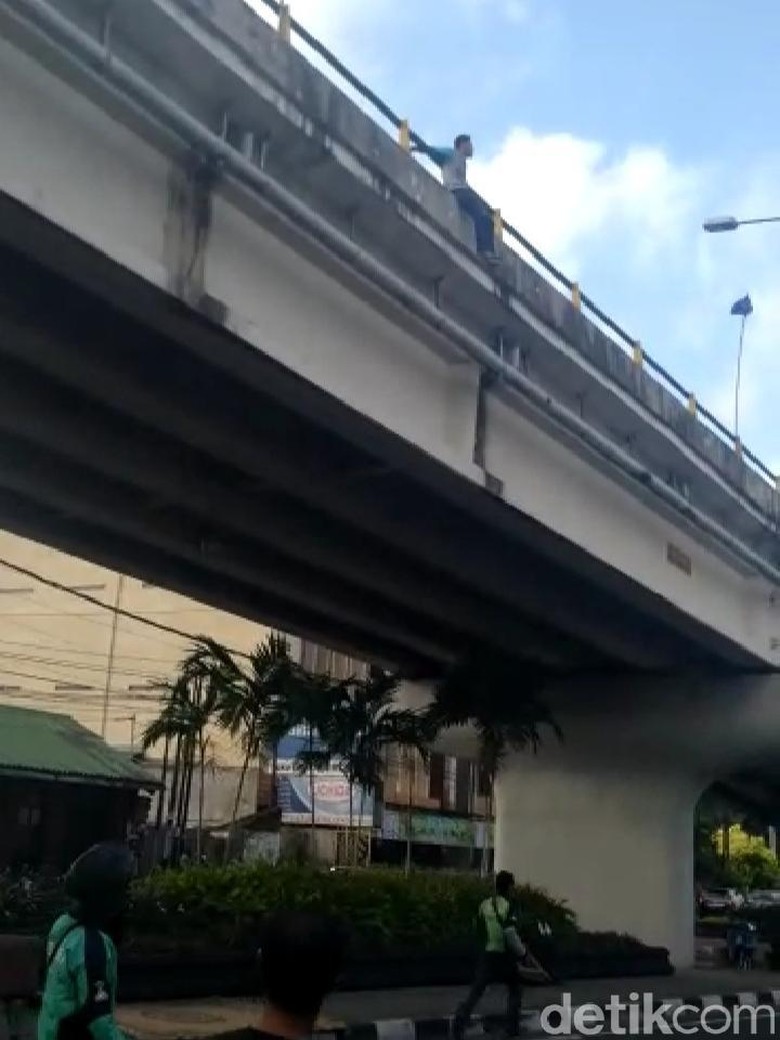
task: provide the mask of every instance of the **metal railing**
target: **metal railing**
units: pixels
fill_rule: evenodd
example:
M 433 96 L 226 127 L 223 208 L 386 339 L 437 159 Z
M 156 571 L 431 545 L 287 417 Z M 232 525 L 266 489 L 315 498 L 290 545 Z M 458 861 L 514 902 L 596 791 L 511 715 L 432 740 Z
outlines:
M 771 484 L 774 489 L 780 490 L 780 476 L 774 473 L 752 452 L 743 445 L 739 437 L 711 412 L 700 405 L 694 392 L 686 388 L 643 348 L 640 341 L 631 335 L 609 316 L 573 281 L 557 268 L 517 229 L 486 203 L 493 212 L 497 230 L 504 233 L 520 247 L 557 285 L 565 288 L 575 309 L 586 312 L 613 335 L 620 347 L 628 347 L 634 364 L 640 369 L 645 366 L 676 396 L 681 399 L 692 416 L 705 423 L 729 444 L 737 456 Z M 376 110 L 382 117 L 396 129 L 398 144 L 408 152 L 414 144 L 424 153 L 429 149 L 426 141 L 411 128 L 409 120 L 400 116 L 341 62 L 338 57 L 292 17 L 290 4 L 278 0 L 259 0 L 276 15 L 278 32 L 290 44 L 294 35 L 315 53 L 345 82 Z

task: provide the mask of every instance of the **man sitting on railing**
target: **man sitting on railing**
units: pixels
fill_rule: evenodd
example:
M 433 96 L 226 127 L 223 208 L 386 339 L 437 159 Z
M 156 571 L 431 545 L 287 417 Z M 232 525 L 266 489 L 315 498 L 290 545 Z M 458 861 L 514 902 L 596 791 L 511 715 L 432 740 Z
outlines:
M 481 197 L 467 184 L 467 163 L 474 153 L 473 142 L 468 134 L 460 134 L 455 139 L 453 148 L 414 145 L 412 151 L 423 152 L 442 169 L 442 179 L 444 186 L 452 192 L 461 211 L 471 218 L 474 224 L 477 250 L 485 259 L 494 262 L 498 259 L 494 247 L 493 213 Z

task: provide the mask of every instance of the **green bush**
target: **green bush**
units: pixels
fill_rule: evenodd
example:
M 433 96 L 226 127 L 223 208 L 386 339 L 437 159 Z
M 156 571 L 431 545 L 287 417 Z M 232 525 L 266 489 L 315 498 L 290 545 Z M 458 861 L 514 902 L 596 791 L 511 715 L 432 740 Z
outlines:
M 131 947 L 140 952 L 199 949 L 247 950 L 255 946 L 261 918 L 274 908 L 311 909 L 339 916 L 351 924 L 357 945 L 366 949 L 417 949 L 429 951 L 469 946 L 474 940 L 476 907 L 490 892 L 489 882 L 468 876 L 434 872 L 405 874 L 387 869 L 329 872 L 289 864 L 276 866 L 195 867 L 185 870 L 156 872 L 134 885 L 130 929 Z M 564 905 L 536 889 L 524 887 L 517 892 L 525 929 L 534 932 L 539 921 L 549 925 L 556 934 L 576 932 L 575 916 Z

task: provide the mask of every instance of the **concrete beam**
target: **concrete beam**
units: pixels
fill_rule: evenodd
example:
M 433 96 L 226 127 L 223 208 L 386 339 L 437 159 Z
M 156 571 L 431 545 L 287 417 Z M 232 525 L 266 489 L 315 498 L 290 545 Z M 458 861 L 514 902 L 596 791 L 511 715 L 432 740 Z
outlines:
M 331 588 L 345 582 L 406 609 L 413 602 L 415 612 L 460 633 L 461 637 L 499 646 L 508 651 L 561 669 L 596 663 L 598 659 L 579 646 L 529 623 L 527 636 L 521 619 L 509 616 L 506 611 L 469 593 L 467 589 L 424 567 L 414 566 L 367 533 L 351 532 L 324 517 L 314 517 L 291 501 L 285 502 L 270 489 L 237 485 L 238 473 L 216 472 L 204 458 L 141 427 L 121 428 L 114 420 L 78 405 L 42 380 L 10 363 L 5 368 L 6 379 L 0 387 L 0 427 L 13 437 L 72 460 L 95 476 L 137 487 L 148 498 L 188 513 L 196 524 L 213 525 L 218 516 L 221 530 L 286 554 L 291 561 L 304 562 L 329 575 Z
M 671 665 L 675 660 L 674 642 L 647 631 L 640 632 L 614 608 L 614 601 L 600 603 L 598 591 L 591 586 L 575 591 L 577 582 L 551 580 L 551 564 L 533 552 L 507 546 L 498 559 L 493 544 L 477 544 L 450 522 L 441 528 L 431 527 L 431 515 L 417 515 L 411 527 L 405 509 L 389 513 L 378 506 L 377 488 L 335 482 L 332 473 L 323 473 L 320 463 L 290 453 L 284 442 L 261 443 L 234 414 L 210 412 L 208 419 L 174 386 L 165 386 L 162 371 L 151 381 L 140 339 L 123 346 L 124 336 L 135 337 L 133 325 L 119 326 L 116 319 L 102 318 L 106 332 L 85 328 L 81 307 L 70 317 L 66 300 L 60 307 L 50 306 L 48 319 L 38 318 L 34 325 L 19 313 L 19 295 L 10 300 L 5 289 L 0 298 L 4 333 L 0 351 L 97 400 L 104 401 L 106 385 L 117 387 L 111 406 L 118 412 L 175 439 L 223 464 L 228 463 L 251 477 L 273 485 L 311 507 L 388 543 L 393 549 L 415 557 L 479 590 L 481 596 L 503 601 L 527 617 L 538 617 L 602 653 L 634 666 L 653 668 Z M 66 339 L 69 322 L 82 318 L 77 348 Z M 518 553 L 515 566 L 508 565 L 507 551 Z M 580 609 L 584 597 L 588 598 L 588 611 Z M 180 371 L 172 366 L 169 354 L 168 371 Z M 44 323 L 48 320 L 54 327 L 48 332 Z

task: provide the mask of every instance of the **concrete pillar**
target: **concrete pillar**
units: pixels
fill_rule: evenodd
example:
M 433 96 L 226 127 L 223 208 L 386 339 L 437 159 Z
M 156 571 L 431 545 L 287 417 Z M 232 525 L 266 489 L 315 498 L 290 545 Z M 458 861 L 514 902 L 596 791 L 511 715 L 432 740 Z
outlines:
M 701 790 L 699 780 L 683 773 L 659 769 L 617 770 L 598 755 L 590 762 L 565 763 L 565 756 L 546 757 L 543 751 L 539 756 L 516 755 L 508 761 L 496 789 L 496 868 L 513 870 L 519 882 L 529 882 L 566 901 L 576 911 L 580 925 L 587 930 L 629 933 L 651 945 L 668 947 L 672 961 L 678 968 L 694 964 L 693 812 Z
M 538 754 L 510 752 L 502 767 L 496 791 L 496 865 L 568 902 L 584 929 L 628 933 L 649 944 L 667 947 L 677 968 L 694 964 L 693 823 L 697 800 L 711 783 L 747 768 L 774 772 L 780 747 L 780 676 L 708 676 L 700 673 L 682 678 L 636 676 L 602 681 L 574 681 L 550 686 L 543 694 L 565 737 L 561 745 L 548 733 Z M 477 757 L 479 740 L 473 727 L 461 727 L 443 732 L 436 748 L 448 754 Z M 404 706 L 420 708 L 430 699 L 430 690 L 424 684 L 404 686 L 401 697 Z

